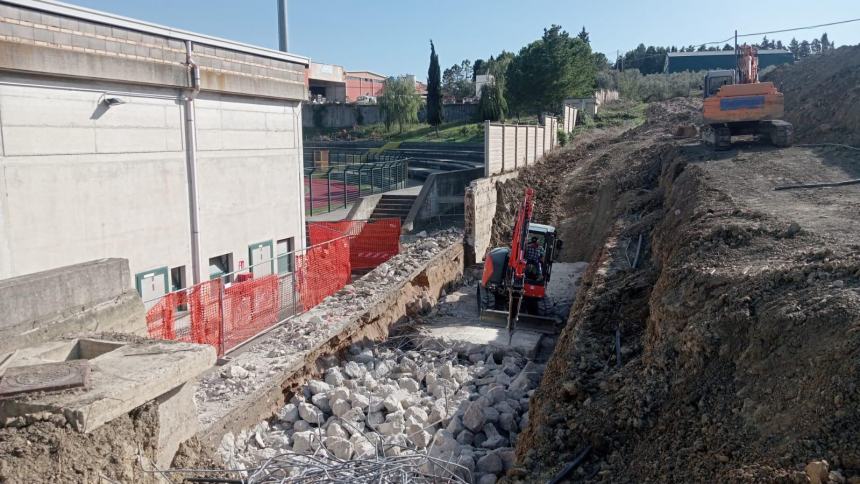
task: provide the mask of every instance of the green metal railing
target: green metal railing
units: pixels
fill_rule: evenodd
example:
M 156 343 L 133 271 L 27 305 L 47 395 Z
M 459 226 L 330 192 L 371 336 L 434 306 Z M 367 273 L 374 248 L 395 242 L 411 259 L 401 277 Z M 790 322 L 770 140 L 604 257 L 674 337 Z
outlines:
M 306 213 L 310 215 L 325 213 L 346 207 L 365 196 L 405 188 L 408 180 L 408 159 L 395 155 L 339 153 L 329 153 L 328 165 L 322 167 L 305 164 L 304 175 L 305 201 Z

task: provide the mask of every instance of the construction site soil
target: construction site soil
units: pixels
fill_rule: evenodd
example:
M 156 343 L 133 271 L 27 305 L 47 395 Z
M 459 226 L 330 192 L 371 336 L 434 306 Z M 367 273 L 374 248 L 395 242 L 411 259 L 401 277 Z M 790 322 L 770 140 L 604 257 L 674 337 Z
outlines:
M 671 134 L 678 124 L 698 123 L 700 100 L 675 99 L 649 105 L 647 122 L 622 133 L 610 132 L 573 144 L 500 186 L 493 244 L 502 243 L 526 185 L 536 188 L 536 221 L 557 225 L 565 244 L 561 260 L 591 260 L 572 311 L 530 407 L 530 419 L 517 444 L 517 466 L 507 474 L 510 481 L 545 482 L 567 466 L 566 480 L 596 482 L 808 482 L 812 474 L 834 482 L 860 482 L 860 394 L 857 387 L 860 339 L 860 186 L 773 191 L 779 185 L 860 178 L 860 152 L 835 147 L 779 149 L 752 141 L 737 140 L 732 150 L 717 153 L 694 139 L 674 139 Z M 584 452 L 579 465 L 568 465 Z
M 827 52 L 823 55 L 810 56 L 797 63 L 783 66 L 764 76 L 763 80 L 774 82 L 785 95 L 786 120 L 794 124 L 796 141 L 800 143 L 820 143 L 824 142 L 839 143 L 860 146 L 860 111 L 857 107 L 860 102 L 860 46 L 846 46 Z

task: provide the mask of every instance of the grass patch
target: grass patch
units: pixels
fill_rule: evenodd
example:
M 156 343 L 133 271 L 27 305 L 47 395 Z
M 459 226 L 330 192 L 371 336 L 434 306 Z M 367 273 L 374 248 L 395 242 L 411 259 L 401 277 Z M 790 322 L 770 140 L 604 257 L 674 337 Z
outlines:
M 646 113 L 647 103 L 637 101 L 621 100 L 616 102 L 610 103 L 599 108 L 597 115 L 593 116 L 583 115 L 577 120 L 577 125 L 573 131 L 573 139 L 587 130 L 627 126 L 631 128 L 641 125 L 646 121 Z

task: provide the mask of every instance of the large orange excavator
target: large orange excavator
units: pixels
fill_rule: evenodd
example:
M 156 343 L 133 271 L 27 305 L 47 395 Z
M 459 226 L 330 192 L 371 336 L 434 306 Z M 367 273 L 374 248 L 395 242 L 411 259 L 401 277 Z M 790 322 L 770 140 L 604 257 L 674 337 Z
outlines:
M 772 144 L 779 147 L 790 146 L 793 142 L 793 128 L 791 124 L 780 119 L 784 114 L 784 95 L 770 82 L 760 82 L 758 74 L 758 58 L 756 49 L 748 45 L 744 45 L 738 48 L 738 69 L 709 71 L 705 76 L 704 87 L 703 120 L 707 126 L 703 133 L 704 139 L 719 151 L 731 148 L 731 137 L 741 135 L 757 135 L 769 139 Z

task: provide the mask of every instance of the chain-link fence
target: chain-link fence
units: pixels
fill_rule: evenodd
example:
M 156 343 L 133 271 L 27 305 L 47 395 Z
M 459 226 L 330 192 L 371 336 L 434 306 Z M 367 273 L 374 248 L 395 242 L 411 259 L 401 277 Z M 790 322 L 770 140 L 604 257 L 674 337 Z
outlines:
M 312 222 L 308 224 L 308 234 L 311 244 L 307 249 L 283 254 L 228 274 L 217 276 L 211 280 L 145 302 L 148 309 L 146 320 L 150 337 L 213 345 L 220 356 L 276 325 L 317 305 L 350 282 L 353 270 L 371 269 L 399 253 L 400 219 L 384 219 L 377 221 Z
M 315 155 L 315 160 L 305 160 L 304 179 L 306 213 L 310 215 L 325 213 L 348 206 L 364 196 L 405 188 L 408 180 L 408 159 L 397 155 L 366 153 L 362 154 L 326 152 L 325 156 Z

